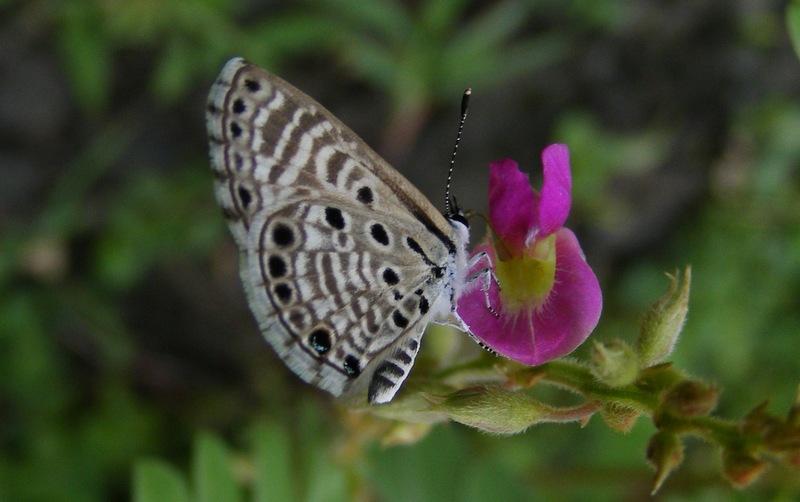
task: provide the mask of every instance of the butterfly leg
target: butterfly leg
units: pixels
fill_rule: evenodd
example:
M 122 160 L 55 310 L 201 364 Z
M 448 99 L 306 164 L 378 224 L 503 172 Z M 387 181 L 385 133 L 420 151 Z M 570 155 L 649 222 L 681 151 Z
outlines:
M 477 281 L 483 278 L 483 284 L 481 287 L 485 297 L 486 307 L 495 318 L 499 318 L 499 313 L 492 307 L 489 294 L 492 278 L 497 285 L 499 290 L 501 286 L 492 267 L 493 263 L 488 254 L 484 252 L 480 252 L 471 257 L 467 265 L 468 270 L 478 265 L 480 262 L 485 260 L 488 266 L 480 269 L 475 272 L 468 277 L 465 282 L 468 285 Z

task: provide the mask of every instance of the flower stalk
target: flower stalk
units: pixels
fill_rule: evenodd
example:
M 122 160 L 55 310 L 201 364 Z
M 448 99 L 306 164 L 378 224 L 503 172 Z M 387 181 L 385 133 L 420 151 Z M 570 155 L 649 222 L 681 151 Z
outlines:
M 599 414 L 609 427 L 620 432 L 628 432 L 639 418 L 649 418 L 656 429 L 647 447 L 646 457 L 655 470 L 653 493 L 657 491 L 680 466 L 684 457 L 683 442 L 689 436 L 698 438 L 718 447 L 721 453 L 720 472 L 734 487 L 743 487 L 755 482 L 775 463 L 800 470 L 800 387 L 793 403 L 784 417 L 767 412 L 766 402 L 757 406 L 743 418 L 735 421 L 714 415 L 720 392 L 719 387 L 694 378 L 667 362 L 663 362 L 665 347 L 674 348 L 674 343 L 660 344 L 655 357 L 639 358 L 642 353 L 618 340 L 606 343 L 597 342 L 587 361 L 571 357 L 552 360 L 535 367 L 485 354 L 470 362 L 443 370 L 425 379 L 413 374 L 406 387 L 391 404 L 363 410 L 399 421 L 428 423 L 451 420 L 493 434 L 517 434 L 534 425 L 547 422 L 577 422 L 583 425 L 595 414 Z M 682 285 L 678 288 L 674 278 L 668 292 L 656 304 L 674 306 L 661 309 L 662 314 L 653 314 L 654 307 L 643 322 L 655 326 L 669 326 L 659 315 L 676 320 L 669 330 L 660 330 L 674 340 L 680 333 L 674 326 L 682 326 L 685 313 L 676 315 L 674 305 L 683 304 L 687 298 L 690 274 L 684 270 Z M 557 406 L 535 399 L 529 391 L 542 386 L 552 386 L 580 396 L 582 402 L 568 407 Z M 655 362 L 649 366 L 641 367 L 644 360 Z

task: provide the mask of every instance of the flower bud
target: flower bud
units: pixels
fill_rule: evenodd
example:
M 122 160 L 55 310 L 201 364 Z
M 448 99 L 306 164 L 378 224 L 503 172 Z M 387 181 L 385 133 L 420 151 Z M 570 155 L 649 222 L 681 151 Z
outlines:
M 757 459 L 748 453 L 739 451 L 725 449 L 723 453 L 722 469 L 725 476 L 734 487 L 741 488 L 748 486 L 758 479 L 770 466 L 768 462 Z
M 651 494 L 655 494 L 659 490 L 663 483 L 671 472 L 680 465 L 683 459 L 683 446 L 679 438 L 676 434 L 660 431 L 651 437 L 647 447 L 646 456 L 648 461 L 656 471 L 656 473 Z
M 623 405 L 619 405 L 615 403 L 607 403 L 602 406 L 600 413 L 605 423 L 612 429 L 618 432 L 627 433 L 632 429 L 641 413 L 633 408 Z
M 609 343 L 595 342 L 591 357 L 591 371 L 598 380 L 611 387 L 616 388 L 632 384 L 637 378 L 639 374 L 639 369 L 636 355 L 631 347 L 621 340 L 615 340 Z
M 497 387 L 471 387 L 454 392 L 446 396 L 440 401 L 435 398 L 429 399 L 431 410 L 443 413 L 455 421 L 493 434 L 513 434 L 521 432 L 547 417 L 551 411 L 550 407 L 533 399 L 524 393 L 510 391 Z
M 687 267 L 684 272 L 683 283 L 678 290 L 679 281 L 678 274 L 674 275 L 667 274 L 670 280 L 670 286 L 667 292 L 646 310 L 641 326 L 640 333 L 637 343 L 637 351 L 641 368 L 649 367 L 661 361 L 671 353 L 683 327 L 688 309 L 689 292 L 691 279 L 691 268 Z
M 663 398 L 662 405 L 666 410 L 676 415 L 684 417 L 689 417 L 706 416 L 716 407 L 720 391 L 718 387 L 697 381 L 685 380 L 675 385 L 667 391 Z
M 763 401 L 746 415 L 740 422 L 741 429 L 745 434 L 758 435 L 763 436 L 773 429 L 781 423 L 781 420 L 767 412 L 768 401 Z

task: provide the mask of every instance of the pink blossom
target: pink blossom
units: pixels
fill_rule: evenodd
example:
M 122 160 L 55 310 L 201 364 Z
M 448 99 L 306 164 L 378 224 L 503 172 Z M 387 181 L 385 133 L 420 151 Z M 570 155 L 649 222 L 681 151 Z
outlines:
M 472 256 L 484 251 L 489 256 L 497 281 L 492 279 L 488 292 L 490 309 L 487 305 L 484 280 L 477 280 L 460 296 L 458 303 L 458 313 L 476 337 L 499 354 L 526 364 L 537 365 L 570 353 L 587 338 L 598 322 L 602 306 L 602 296 L 597 278 L 587 263 L 574 233 L 563 226 L 571 206 L 571 178 L 568 149 L 565 145 L 553 144 L 543 151 L 544 180 L 541 193 L 532 189 L 528 176 L 519 171 L 517 163 L 509 159 L 490 163 L 489 200 L 489 217 L 493 231 L 482 245 L 473 250 Z M 487 265 L 485 260 L 479 260 L 469 274 L 474 274 Z

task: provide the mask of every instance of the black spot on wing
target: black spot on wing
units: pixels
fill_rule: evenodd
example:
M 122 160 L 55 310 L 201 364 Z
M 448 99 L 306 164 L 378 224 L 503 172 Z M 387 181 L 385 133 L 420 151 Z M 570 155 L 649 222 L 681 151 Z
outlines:
M 384 226 L 378 223 L 375 223 L 370 228 L 370 234 L 375 241 L 384 246 L 388 246 L 389 242 L 389 238 Z
M 288 226 L 284 224 L 277 224 L 273 230 L 273 242 L 279 247 L 286 247 L 291 245 L 294 241 L 294 233 L 292 229 Z
M 252 201 L 252 195 L 248 189 L 240 185 L 237 189 L 237 193 L 241 202 L 243 209 L 247 209 Z
M 426 297 L 422 296 L 421 295 L 419 302 L 419 310 L 421 314 L 421 315 L 425 315 L 429 310 L 430 306 L 429 302 Z
M 329 331 L 322 328 L 318 328 L 311 332 L 308 339 L 311 346 L 318 354 L 322 355 L 329 351 L 331 347 L 331 337 Z
M 273 290 L 274 293 L 279 300 L 284 303 L 288 303 L 292 297 L 292 289 L 288 284 L 284 283 L 280 283 L 275 286 Z
M 343 367 L 347 374 L 352 377 L 356 377 L 360 374 L 361 370 L 360 365 L 358 359 L 352 355 L 348 355 L 344 358 Z
M 325 212 L 325 219 L 328 224 L 334 229 L 341 230 L 345 228 L 345 221 L 341 210 L 337 208 L 331 207 L 326 207 Z
M 357 200 L 364 204 L 369 204 L 373 202 L 374 198 L 372 190 L 369 187 L 365 186 L 358 189 L 357 194 Z
M 409 320 L 400 313 L 399 311 L 395 310 L 392 316 L 393 323 L 398 327 L 402 329 L 406 328 L 409 324 Z
M 383 279 L 386 284 L 391 286 L 395 285 L 399 283 L 400 279 L 396 272 L 391 268 L 386 268 L 382 275 Z
M 284 259 L 279 256 L 273 255 L 268 258 L 268 265 L 269 275 L 274 278 L 279 278 L 285 276 L 287 272 L 287 265 Z
M 235 99 L 232 107 L 232 111 L 236 114 L 240 114 L 243 113 L 246 109 L 246 107 L 242 99 Z

